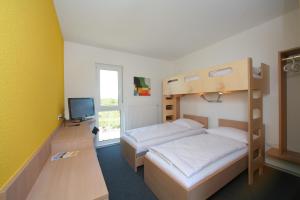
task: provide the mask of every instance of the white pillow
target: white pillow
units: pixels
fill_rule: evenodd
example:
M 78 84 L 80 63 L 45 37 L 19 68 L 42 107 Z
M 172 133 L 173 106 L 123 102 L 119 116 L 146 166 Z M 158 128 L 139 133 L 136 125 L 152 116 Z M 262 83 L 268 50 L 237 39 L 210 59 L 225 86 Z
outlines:
M 248 144 L 248 132 L 244 131 L 244 130 L 228 127 L 219 127 L 217 128 L 207 129 L 207 133 L 221 136 L 233 139 L 243 143 Z
M 181 119 L 178 119 L 172 122 L 180 126 L 182 126 L 192 129 L 197 129 L 202 128 L 205 126 L 202 123 L 194 121 L 194 120 L 183 118 L 179 118 Z

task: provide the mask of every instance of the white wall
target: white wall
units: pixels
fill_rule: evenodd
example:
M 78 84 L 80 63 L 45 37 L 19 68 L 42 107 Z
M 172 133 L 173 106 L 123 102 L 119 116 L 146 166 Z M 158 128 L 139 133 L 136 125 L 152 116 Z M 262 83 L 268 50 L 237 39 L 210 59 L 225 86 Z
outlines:
M 226 62 L 247 57 L 253 57 L 254 65 L 258 66 L 262 62 L 267 63 L 270 67 L 270 94 L 264 97 L 264 122 L 266 125 L 266 143 L 275 147 L 278 143 L 278 84 L 277 61 L 278 51 L 300 46 L 300 10 L 298 9 L 285 15 L 231 37 L 188 55 L 173 62 L 164 61 L 131 54 L 127 53 L 103 49 L 79 44 L 71 42 L 65 42 L 65 98 L 88 96 L 96 97 L 96 84 L 95 63 L 102 63 L 123 66 L 124 98 L 125 123 L 126 129 L 132 128 L 155 123 L 161 121 L 161 93 L 162 95 L 161 83 L 162 79 L 170 75 L 196 68 L 207 67 L 218 64 L 222 64 Z M 239 120 L 247 120 L 247 98 L 245 94 L 241 93 L 225 94 L 222 104 L 210 103 L 204 102 L 200 97 L 190 96 L 183 97 L 181 103 L 181 113 L 205 115 L 210 118 L 210 126 L 213 127 L 217 126 L 217 119 L 222 117 L 225 118 Z M 133 76 L 143 76 L 151 78 L 152 93 L 152 97 L 137 97 L 133 96 Z M 67 103 L 65 101 L 66 114 L 68 117 Z
M 300 46 L 300 10 L 298 9 L 285 15 L 231 37 L 188 55 L 175 61 L 177 72 L 187 71 L 194 68 L 208 67 L 213 65 L 226 63 L 226 62 L 252 56 L 255 65 L 258 66 L 262 61 L 270 66 L 270 94 L 264 97 L 264 122 L 266 125 L 266 143 L 273 146 L 278 144 L 278 123 L 279 119 L 278 110 L 278 84 L 277 61 L 278 51 Z M 181 102 L 181 112 L 184 113 L 207 115 L 210 119 L 210 126 L 214 127 L 217 126 L 217 118 L 221 117 L 238 120 L 247 120 L 246 95 L 241 93 L 228 94 L 224 96 L 222 104 L 210 103 L 205 102 L 199 97 L 184 97 Z
M 161 122 L 161 111 L 162 79 L 166 77 L 168 71 L 171 67 L 171 63 L 166 61 L 120 52 L 83 45 L 71 42 L 65 42 L 65 113 L 68 118 L 68 113 L 67 98 L 72 97 L 97 97 L 96 64 L 97 63 L 116 65 L 123 66 L 123 84 L 124 110 L 125 128 L 128 129 Z M 147 97 L 133 96 L 134 87 L 133 84 L 133 76 L 139 76 L 146 77 L 151 79 L 151 96 Z

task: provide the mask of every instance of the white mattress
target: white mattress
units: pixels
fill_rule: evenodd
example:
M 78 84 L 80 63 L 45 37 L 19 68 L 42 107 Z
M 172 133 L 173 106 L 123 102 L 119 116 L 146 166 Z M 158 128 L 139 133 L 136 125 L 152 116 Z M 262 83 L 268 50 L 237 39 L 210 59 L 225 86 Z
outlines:
M 246 147 L 244 148 L 239 150 L 233 153 L 228 155 L 217 161 L 209 165 L 196 174 L 189 178 L 184 175 L 175 167 L 171 165 L 157 155 L 151 152 L 147 152 L 146 157 L 154 163 L 167 174 L 177 181 L 178 182 L 184 187 L 187 189 L 191 188 L 194 185 L 208 176 L 212 174 L 232 161 L 238 158 L 243 156 L 247 154 L 248 148 Z
M 203 133 L 204 130 L 205 132 L 205 129 L 193 129 L 195 130 L 190 130 L 172 135 L 171 136 L 163 137 L 158 138 L 139 143 L 134 140 L 130 137 L 125 134 L 121 137 L 132 146 L 135 148 L 136 152 L 136 154 L 139 154 L 148 151 L 149 147 L 154 146 L 152 145 L 157 145 L 171 141 L 177 139 L 184 137 L 195 135 Z
M 211 164 L 234 152 L 246 147 L 246 144 L 230 138 L 217 135 L 213 134 L 200 134 L 175 140 L 162 144 L 150 147 L 149 151 L 154 153 L 161 157 L 165 161 L 174 166 L 183 173 L 186 177 L 191 177 Z
M 189 130 L 194 129 L 174 122 L 165 122 L 167 123 L 156 124 L 149 126 L 142 127 L 125 131 L 125 135 L 129 136 L 130 137 L 134 140 L 139 143 L 148 141 L 159 138 L 164 137 L 170 136 L 175 134 Z

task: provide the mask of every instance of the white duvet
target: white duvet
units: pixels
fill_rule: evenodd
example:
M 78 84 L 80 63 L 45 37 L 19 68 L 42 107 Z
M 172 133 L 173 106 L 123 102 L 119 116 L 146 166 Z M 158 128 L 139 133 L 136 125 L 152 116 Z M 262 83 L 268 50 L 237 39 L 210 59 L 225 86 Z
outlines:
M 232 139 L 216 135 L 208 134 L 202 134 L 184 138 L 159 145 L 150 148 L 151 152 L 157 155 L 171 165 L 175 167 L 182 173 L 187 177 L 191 177 L 203 169 L 210 164 L 230 154 L 242 149 L 246 147 L 246 144 L 237 141 Z
M 160 124 L 156 124 L 151 126 L 143 127 L 126 131 L 126 133 L 125 134 L 137 142 L 143 142 L 154 139 L 164 137 L 166 137 L 174 134 L 183 132 L 191 129 L 184 126 L 181 126 L 174 123 L 167 122 L 167 123 Z

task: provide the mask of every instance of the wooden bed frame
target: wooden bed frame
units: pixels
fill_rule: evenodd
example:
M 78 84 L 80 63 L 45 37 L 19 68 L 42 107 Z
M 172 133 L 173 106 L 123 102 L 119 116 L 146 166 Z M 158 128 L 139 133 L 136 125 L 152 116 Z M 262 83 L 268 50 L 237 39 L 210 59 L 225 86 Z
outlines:
M 258 170 L 261 175 L 263 170 L 265 155 L 265 144 L 263 120 L 263 94 L 267 94 L 269 91 L 269 71 L 269 66 L 261 62 L 260 72 L 258 73 L 259 77 L 253 76 L 253 67 L 252 58 L 246 58 L 241 60 L 206 68 L 202 68 L 189 72 L 180 74 L 164 79 L 163 84 L 163 95 L 166 100 L 169 98 L 178 103 L 180 99 L 179 97 L 183 95 L 202 95 L 208 93 L 220 93 L 225 95 L 228 92 L 237 92 L 242 91 L 247 92 L 248 98 L 248 159 L 248 181 L 249 185 L 253 184 L 253 179 L 254 173 Z M 175 104 L 167 103 L 162 107 L 165 113 L 164 117 L 171 117 L 175 114 L 175 109 L 167 110 Z M 218 76 L 217 73 L 222 71 L 227 73 Z M 180 110 L 179 106 L 173 106 L 174 108 Z
M 123 139 L 121 138 L 120 142 L 121 146 L 121 150 L 124 157 L 132 168 L 133 168 L 135 172 L 137 171 L 137 167 L 144 165 L 144 157 L 146 153 L 146 152 L 140 154 L 136 154 L 136 152 L 135 148 Z M 203 124 L 204 126 L 204 128 L 208 128 L 208 118 L 206 117 L 191 115 L 184 114 L 183 117 L 184 118 L 191 119 L 199 122 Z
M 160 200 L 197 200 L 206 199 L 217 191 L 237 176 L 242 172 L 247 169 L 248 161 L 248 157 L 246 154 L 231 162 L 211 175 L 200 181 L 190 188 L 186 188 L 180 183 L 166 173 L 159 167 L 149 159 L 145 158 L 144 165 L 144 180 L 147 185 L 158 198 Z M 222 119 L 219 119 L 219 126 L 223 126 L 236 128 L 248 131 L 248 123 L 246 122 Z

